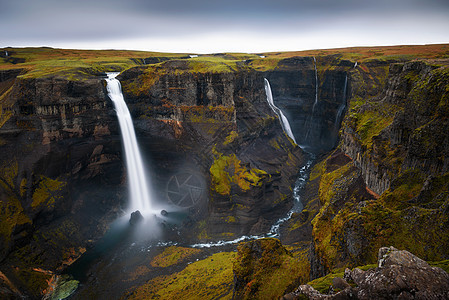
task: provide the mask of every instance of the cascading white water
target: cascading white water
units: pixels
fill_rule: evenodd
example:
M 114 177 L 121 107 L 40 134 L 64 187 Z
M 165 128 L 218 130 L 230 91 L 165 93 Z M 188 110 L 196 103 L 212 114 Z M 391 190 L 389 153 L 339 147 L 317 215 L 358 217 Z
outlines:
M 342 101 L 337 112 L 336 117 L 334 122 L 334 126 L 337 130 L 338 126 L 338 123 L 343 112 L 346 106 L 346 100 L 347 94 L 346 96 L 347 90 L 347 84 L 348 78 L 346 74 L 344 86 L 343 93 Z
M 312 111 L 312 115 L 314 113 L 315 107 L 318 101 L 318 81 L 317 68 L 316 59 L 317 58 L 313 57 L 314 62 L 315 76 L 315 100 Z
M 312 125 L 313 118 L 314 116 L 315 108 L 318 102 L 318 83 L 317 66 L 316 59 L 317 58 L 313 57 L 314 62 L 315 78 L 315 100 L 312 109 L 312 111 L 309 123 L 310 123 L 307 130 L 304 141 L 307 141 Z
M 120 127 L 123 142 L 125 150 L 126 161 L 129 189 L 130 187 L 130 210 L 133 211 L 138 210 L 144 215 L 152 212 L 150 189 L 149 189 L 142 162 L 140 151 L 138 147 L 132 119 L 121 90 L 120 82 L 115 77 L 120 73 L 107 73 L 108 78 L 106 80 L 108 94 L 114 104 Z
M 355 61 L 354 68 L 356 68 L 358 64 L 357 61 L 356 63 Z
M 5 50 L 5 56 L 8 57 L 8 51 Z
M 278 117 L 280 121 L 282 127 L 285 133 L 297 144 L 296 140 L 293 134 L 288 120 L 283 113 L 274 103 L 271 88 L 269 82 L 266 78 L 264 78 L 266 95 L 267 97 L 267 101 L 270 107 L 273 111 Z

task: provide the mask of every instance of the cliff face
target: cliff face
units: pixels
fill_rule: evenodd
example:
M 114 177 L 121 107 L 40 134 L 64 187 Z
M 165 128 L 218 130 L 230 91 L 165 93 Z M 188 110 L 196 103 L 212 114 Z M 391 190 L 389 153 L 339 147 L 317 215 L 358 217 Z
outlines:
M 126 206 L 126 178 L 123 166 L 122 149 L 115 113 L 105 90 L 105 84 L 100 77 L 93 76 L 69 79 L 53 75 L 34 78 L 19 76 L 23 70 L 1 72 L 2 107 L 0 137 L 3 155 L 0 164 L 2 169 L 1 186 L 1 233 L 2 245 L 0 255 L 6 275 L 31 295 L 39 295 L 50 273 L 34 271 L 30 268 L 54 271 L 63 269 L 88 248 L 104 233 L 108 225 Z M 190 207 L 188 225 L 193 239 L 230 238 L 234 235 L 266 233 L 276 219 L 285 214 L 292 204 L 291 192 L 297 171 L 304 160 L 302 152 L 285 136 L 277 119 L 267 105 L 262 73 L 249 70 L 240 72 L 185 72 L 181 75 L 171 71 L 180 63 L 169 61 L 163 68 L 165 72 L 154 81 L 145 77 L 146 68 L 131 69 L 121 75 L 124 93 L 135 121 L 136 132 L 144 155 L 150 163 L 159 201 L 163 203 L 176 204 L 168 195 L 168 183 L 174 177 L 189 174 L 199 178 L 201 196 L 195 206 Z
M 315 278 L 337 267 L 358 265 L 376 261 L 376 249 L 387 244 L 411 251 L 424 259 L 437 260 L 447 258 L 448 148 L 447 123 L 448 109 L 447 60 L 410 61 L 409 57 L 367 59 L 355 66 L 351 55 L 319 55 L 315 56 L 279 58 L 274 54 L 265 60 L 251 55 L 215 55 L 200 59 L 150 57 L 144 61 L 154 65 L 130 67 L 143 58 L 123 62 L 126 69 L 119 77 L 132 116 L 143 156 L 148 165 L 158 204 L 186 214 L 180 236 L 187 241 L 229 239 L 242 235 L 267 233 L 271 225 L 292 207 L 292 187 L 299 169 L 306 162 L 306 156 L 283 132 L 278 119 L 267 104 L 263 78 L 270 81 L 275 103 L 288 117 L 297 141 L 309 150 L 323 155 L 313 169 L 302 199 L 306 208 L 281 229 L 283 243 L 300 242 L 302 263 L 309 268 L 304 258 L 305 246 L 310 245 L 310 275 Z M 112 64 L 87 70 L 81 68 L 53 73 L 45 69 L 29 70 L 2 67 L 0 71 L 0 148 L 3 154 L 0 160 L 0 268 L 19 288 L 34 296 L 39 296 L 53 272 L 62 270 L 102 236 L 110 223 L 127 207 L 126 175 L 117 119 L 100 74 L 105 69 L 117 70 L 123 67 Z M 189 189 L 190 203 L 181 203 L 179 184 L 184 181 Z M 251 287 L 251 269 L 241 283 Z M 338 149 L 328 153 L 338 140 Z
M 121 158 L 119 154 L 121 147 L 119 137 L 111 135 L 110 124 L 116 123 L 109 102 L 106 98 L 101 78 L 75 82 L 55 77 L 34 79 L 14 78 L 8 77 L 11 87 L 1 96 L 2 108 L 2 119 L 0 132 L 2 155 L 0 165 L 2 170 L 0 181 L 1 208 L 0 235 L 0 261 L 12 251 L 5 263 L 5 272 L 22 283 L 34 282 L 34 286 L 25 287 L 31 294 L 38 295 L 40 283 L 49 278 L 47 274 L 30 271 L 30 267 L 52 270 L 60 269 L 70 263 L 86 250 L 88 240 L 98 238 L 104 231 L 107 225 L 117 214 L 121 198 L 119 194 L 125 192 L 121 184 L 122 170 Z
M 340 55 L 335 56 L 307 57 L 295 57 L 283 60 L 279 64 L 277 70 L 265 72 L 265 76 L 270 82 L 273 92 L 275 103 L 282 109 L 289 120 L 297 142 L 309 151 L 316 153 L 323 153 L 332 149 L 336 144 L 341 121 L 345 111 L 347 102 L 347 94 L 350 82 L 347 76 L 348 72 L 352 69 L 354 64 L 346 60 L 342 60 Z
M 266 102 L 263 74 L 252 71 L 213 73 L 188 73 L 176 74 L 175 70 L 182 69 L 182 61 L 164 63 L 164 74 L 158 76 L 156 82 L 145 90 L 132 90 L 135 82 L 146 76 L 147 69 L 140 67 L 126 71 L 121 76 L 124 91 L 131 110 L 137 116 L 136 129 L 142 136 L 151 135 L 153 139 L 170 139 L 178 144 L 177 156 L 188 157 L 189 165 L 183 159 L 177 163 L 172 161 L 168 164 L 165 179 L 180 172 L 190 172 L 204 178 L 207 188 L 203 196 L 204 205 L 196 208 L 195 219 L 206 219 L 197 225 L 197 238 L 226 237 L 245 234 L 259 234 L 268 232 L 271 225 L 293 205 L 291 199 L 292 187 L 298 168 L 304 161 L 302 153 L 284 134 L 278 121 Z M 141 143 L 147 150 L 154 148 L 154 144 L 144 138 Z
M 336 267 L 360 265 L 375 262 L 376 249 L 384 245 L 391 245 L 413 251 L 427 260 L 438 260 L 447 259 L 446 244 L 449 231 L 447 210 L 448 200 L 448 161 L 447 156 L 449 136 L 447 132 L 448 98 L 447 86 L 449 82 L 447 60 L 433 61 L 391 62 L 387 69 L 381 64 L 371 63 L 372 79 L 363 76 L 368 69 L 364 65 L 351 73 L 350 109 L 343 122 L 339 149 L 316 166 L 312 174 L 319 178 L 319 185 L 310 185 L 321 205 L 313 222 L 312 268 L 311 276 L 315 278 Z M 347 157 L 336 164 L 336 157 L 340 151 Z M 362 95 L 372 94 L 361 102 Z M 372 89 L 362 88 L 370 84 Z M 372 80 L 376 75 L 378 84 Z

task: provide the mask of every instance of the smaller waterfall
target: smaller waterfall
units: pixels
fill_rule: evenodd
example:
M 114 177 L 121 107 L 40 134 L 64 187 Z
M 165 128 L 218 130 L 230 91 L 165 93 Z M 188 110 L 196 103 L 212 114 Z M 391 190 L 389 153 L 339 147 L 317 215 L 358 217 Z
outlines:
M 318 102 L 318 83 L 317 66 L 316 59 L 317 58 L 313 57 L 314 62 L 315 76 L 315 100 L 312 109 L 312 111 L 309 123 L 310 123 L 307 130 L 304 141 L 307 141 L 312 126 L 313 120 L 314 115 L 316 106 Z
M 114 104 L 118 119 L 125 151 L 128 178 L 128 182 L 130 189 L 131 203 L 130 207 L 131 211 L 139 210 L 142 214 L 146 214 L 152 212 L 150 194 L 144 170 L 140 152 L 138 147 L 132 119 L 121 90 L 120 82 L 115 77 L 120 73 L 107 73 L 107 88 L 108 94 Z
M 312 111 L 312 115 L 314 113 L 315 107 L 318 101 L 318 81 L 317 68 L 316 59 L 317 58 L 313 57 L 314 62 L 315 76 L 315 100 Z
M 347 84 L 348 78 L 346 74 L 344 86 L 343 93 L 342 101 L 337 112 L 336 117 L 334 122 L 334 126 L 337 130 L 338 126 L 338 124 L 340 120 L 342 114 L 346 106 L 346 101 L 347 97 L 346 92 L 347 94 Z
M 267 95 L 267 101 L 270 107 L 273 111 L 278 117 L 282 127 L 285 133 L 297 144 L 296 140 L 293 134 L 289 123 L 288 120 L 280 109 L 274 104 L 271 88 L 269 82 L 266 78 L 264 78 L 266 95 Z
M 8 51 L 5 50 L 5 56 L 8 57 Z
M 355 61 L 354 68 L 356 68 L 358 64 L 357 61 L 356 63 Z

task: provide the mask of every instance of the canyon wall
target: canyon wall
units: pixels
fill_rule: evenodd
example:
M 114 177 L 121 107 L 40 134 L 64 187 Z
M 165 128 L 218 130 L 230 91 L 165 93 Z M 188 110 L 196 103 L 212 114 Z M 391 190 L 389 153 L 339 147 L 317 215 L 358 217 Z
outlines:
M 242 235 L 266 233 L 277 219 L 285 215 L 292 205 L 292 190 L 298 170 L 305 162 L 305 155 L 282 131 L 279 121 L 267 104 L 264 83 L 265 76 L 274 82 L 275 101 L 282 105 L 282 97 L 292 92 L 287 80 L 300 67 L 295 61 L 305 61 L 311 70 L 310 59 L 287 61 L 274 71 L 257 71 L 244 67 L 238 70 L 214 72 L 205 71 L 195 72 L 182 60 L 169 60 L 154 66 L 142 66 L 129 69 L 120 75 L 126 100 L 133 116 L 139 143 L 149 168 L 159 204 L 177 206 L 168 195 L 168 184 L 172 178 L 189 174 L 199 179 L 199 194 L 194 205 L 189 206 L 184 224 L 186 238 L 196 240 L 227 239 Z M 53 271 L 62 270 L 88 249 L 103 235 L 111 221 L 123 214 L 127 206 L 126 178 L 122 156 L 122 149 L 117 122 L 111 101 L 107 97 L 102 74 L 80 73 L 69 78 L 51 74 L 32 77 L 23 69 L 1 71 L 1 125 L 0 132 L 2 155 L 1 162 L 1 241 L 0 258 L 8 276 L 33 295 L 38 295 L 49 273 L 33 271 L 29 268 Z M 316 86 L 309 84 L 298 101 L 310 109 L 315 98 L 306 99 L 308 94 L 313 95 Z M 316 73 L 305 70 L 304 82 L 311 82 Z M 333 93 L 340 96 L 342 87 L 323 86 Z M 295 131 L 300 135 L 303 130 L 300 126 Z M 337 73 L 336 80 L 341 82 L 341 74 Z M 341 97 L 336 97 L 335 103 L 341 102 Z
M 378 248 L 389 244 L 412 252 L 427 260 L 436 261 L 447 259 L 447 237 L 449 233 L 447 207 L 448 203 L 448 162 L 449 136 L 446 129 L 449 109 L 447 60 L 395 61 L 373 61 L 368 65 L 362 65 L 351 72 L 350 107 L 341 127 L 339 146 L 312 169 L 311 178 L 306 189 L 308 214 L 312 226 L 300 225 L 312 234 L 311 258 L 311 278 L 319 277 L 336 268 L 346 266 L 352 267 L 375 262 Z M 301 223 L 299 215 L 294 221 Z

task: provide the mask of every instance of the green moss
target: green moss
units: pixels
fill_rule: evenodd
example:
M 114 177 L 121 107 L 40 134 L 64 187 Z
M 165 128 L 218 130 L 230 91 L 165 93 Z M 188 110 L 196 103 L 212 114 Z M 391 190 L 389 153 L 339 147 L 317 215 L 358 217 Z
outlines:
M 214 162 L 210 168 L 210 172 L 212 180 L 212 189 L 222 195 L 229 195 L 231 190 L 231 185 L 234 184 L 244 191 L 249 190 L 251 186 L 260 186 L 262 183 L 262 179 L 268 174 L 264 171 L 259 169 L 246 167 L 242 165 L 240 160 L 233 154 L 225 156 L 220 154 L 215 158 Z
M 32 269 L 28 266 L 25 268 L 16 268 L 13 270 L 14 274 L 22 283 L 26 284 L 28 290 L 32 293 L 35 298 L 43 296 L 43 291 L 47 288 L 49 279 L 50 280 L 52 276 L 44 272 Z
M 408 201 L 417 196 L 421 190 L 424 182 L 427 176 L 419 170 L 407 170 L 398 176 L 393 182 L 391 186 L 387 191 L 382 194 L 380 201 L 382 201 L 386 207 L 399 209 L 408 207 L 410 205 Z
M 232 60 L 224 59 L 218 56 L 201 56 L 189 59 L 189 72 L 198 73 L 224 73 L 233 72 L 237 70 L 237 64 L 238 60 Z
M 237 221 L 235 217 L 233 216 L 229 216 L 225 218 L 225 222 L 228 223 L 235 223 Z
M 198 232 L 197 238 L 200 240 L 210 239 L 208 238 L 210 238 L 207 232 L 207 224 L 206 220 L 202 220 L 197 223 L 197 228 L 196 232 Z
M 309 269 L 308 260 L 305 253 L 299 254 L 295 257 L 281 245 L 277 239 L 266 238 L 239 244 L 237 257 L 233 264 L 234 274 L 238 285 L 236 292 L 237 298 L 242 299 L 276 299 L 297 287 L 299 283 L 303 283 L 307 281 Z
M 205 259 L 189 264 L 183 271 L 167 276 L 161 276 L 151 280 L 145 284 L 130 292 L 121 298 L 128 299 L 231 299 L 233 282 L 232 262 L 237 254 L 233 252 L 221 252 L 208 257 Z
M 444 261 L 432 262 L 427 262 L 433 267 L 438 267 L 444 270 L 445 272 L 449 273 L 449 260 L 442 260 Z
M 78 287 L 79 283 L 79 281 L 75 280 L 71 280 L 67 279 L 69 280 L 62 280 L 57 286 L 51 295 L 50 299 L 52 300 L 56 300 L 68 298 Z
M 18 189 L 20 194 L 22 185 L 16 190 L 15 184 L 18 172 L 18 165 L 17 161 L 12 161 L 0 167 L 1 172 L 0 179 L 0 187 L 3 191 L 3 195 L 6 196 L 0 203 L 0 236 L 3 237 L 5 243 L 8 244 L 11 238 L 12 232 L 17 225 L 21 225 L 32 222 L 25 212 L 21 202 L 19 199 L 20 196 L 17 192 Z M 21 184 L 24 183 L 22 179 Z
M 383 129 L 390 125 L 393 120 L 394 116 L 394 112 L 398 111 L 397 107 L 389 105 L 385 105 L 381 111 L 377 105 L 377 108 L 372 108 L 362 113 L 357 116 L 357 121 L 356 128 L 357 132 L 360 136 L 362 144 L 370 148 L 373 142 L 373 137 L 377 136 Z
M 337 277 L 342 278 L 344 277 L 344 268 L 337 268 L 339 269 L 335 269 L 327 275 L 323 277 L 318 278 L 312 281 L 308 282 L 308 284 L 321 293 L 323 293 L 327 294 L 331 285 L 332 285 L 332 280 Z M 370 265 L 358 266 L 357 268 L 362 270 L 365 271 L 371 269 L 377 268 L 377 264 L 368 264 Z
M 265 71 L 269 71 L 273 70 L 277 68 L 279 63 L 282 59 L 283 58 L 278 57 L 268 57 L 266 58 L 260 59 L 256 59 L 250 62 L 249 66 L 255 70 L 263 72 Z
M 167 248 L 160 254 L 153 258 L 150 264 L 154 267 L 168 267 L 178 263 L 185 260 L 201 251 L 200 249 L 172 246 Z
M 0 62 L 0 69 L 6 67 L 10 68 L 12 67 L 26 69 L 26 74 L 22 75 L 23 78 L 37 78 L 51 76 L 56 76 L 65 78 L 69 80 L 82 80 L 87 77 L 96 76 L 101 72 L 110 71 L 120 71 L 137 65 L 133 59 L 138 59 L 157 56 L 180 56 L 180 54 L 175 54 L 135 51 L 105 50 L 71 50 L 44 48 L 14 48 L 10 50 L 15 58 L 23 59 L 25 61 L 16 65 L 11 65 Z
M 330 202 L 331 198 L 338 192 L 338 182 L 335 182 L 344 176 L 344 174 L 348 172 L 351 167 L 354 167 L 351 161 L 344 166 L 339 168 L 332 172 L 323 174 L 321 178 L 319 190 L 319 196 L 322 203 L 324 205 Z
M 32 197 L 33 199 L 31 206 L 35 208 L 41 205 L 44 205 L 48 207 L 54 207 L 56 201 L 62 199 L 61 192 L 66 185 L 66 183 L 43 176 L 41 176 L 39 180 L 37 188 L 35 189 Z
M 316 179 L 324 173 L 326 162 L 327 161 L 323 160 L 317 164 L 315 164 L 312 168 L 309 176 L 309 180 L 312 181 Z
M 0 202 L 0 235 L 4 240 L 7 245 L 11 238 L 12 233 L 14 229 L 17 225 L 21 225 L 32 222 L 31 220 L 25 212 L 19 200 L 12 193 L 7 199 L 3 199 Z
M 238 137 L 238 133 L 235 131 L 231 131 L 229 135 L 228 135 L 223 143 L 223 145 L 227 145 L 231 143 Z
M 323 277 L 318 278 L 308 283 L 311 286 L 318 291 L 322 293 L 327 294 L 329 291 L 329 289 L 332 284 L 332 280 L 335 278 L 340 277 L 338 278 L 343 278 L 344 274 L 344 270 L 339 269 L 335 271 L 334 271 L 327 275 Z

